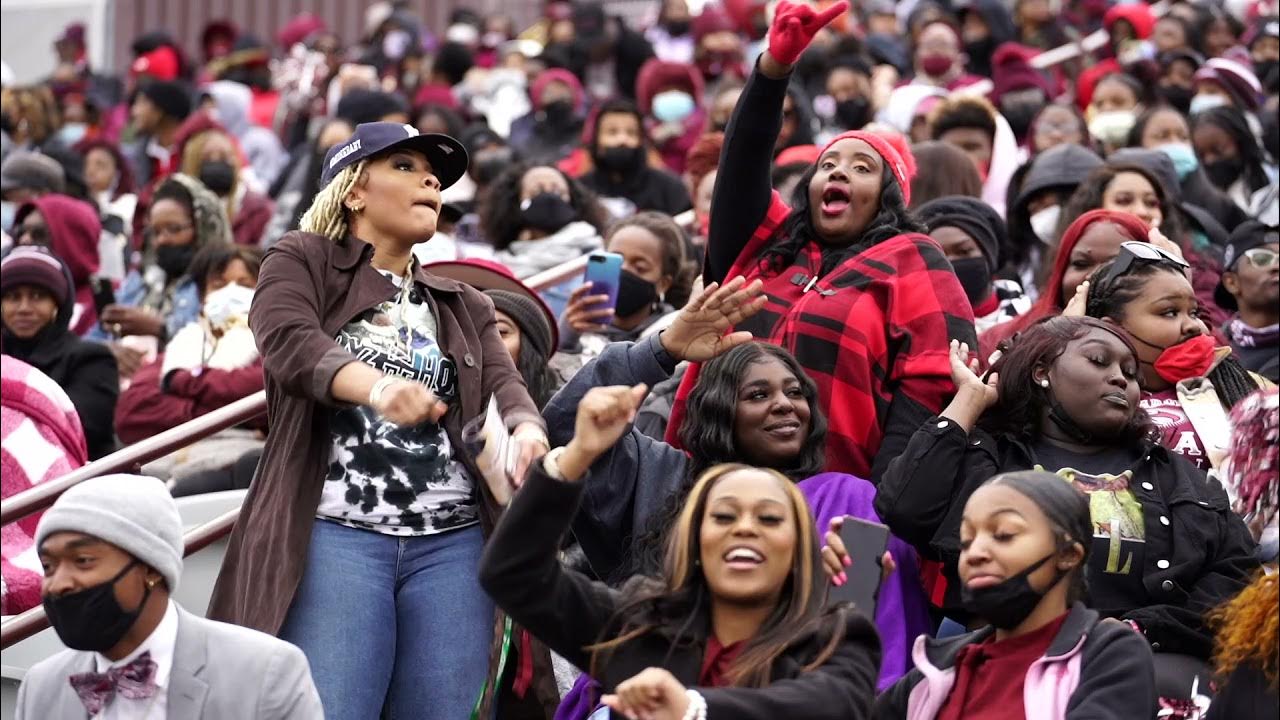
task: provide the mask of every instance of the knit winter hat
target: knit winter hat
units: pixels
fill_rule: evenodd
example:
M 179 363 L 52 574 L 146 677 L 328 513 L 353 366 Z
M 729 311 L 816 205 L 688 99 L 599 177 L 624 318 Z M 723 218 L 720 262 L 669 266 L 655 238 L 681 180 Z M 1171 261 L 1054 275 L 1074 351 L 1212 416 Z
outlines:
M 92 536 L 117 546 L 162 575 L 171 594 L 176 590 L 183 566 L 183 525 L 175 502 L 163 483 L 154 477 L 123 474 L 113 474 L 87 480 L 66 491 L 44 514 L 37 527 L 35 542 L 37 549 L 50 535 L 60 532 L 77 532 Z
M 495 310 L 510 316 L 520 328 L 522 342 L 528 342 L 530 348 L 548 361 L 557 349 L 552 343 L 552 327 L 543 311 L 533 299 L 524 295 L 506 290 L 490 289 L 483 292 L 494 302 Z
M 41 246 L 17 246 L 0 263 L 0 291 L 23 285 L 30 285 L 46 290 L 51 293 L 60 308 L 66 305 L 72 295 L 72 285 L 70 276 L 63 263 L 46 248 Z
M 916 173 L 915 159 L 905 138 L 898 136 L 892 137 L 864 130 L 851 130 L 837 136 L 824 146 L 819 154 L 819 158 L 829 150 L 835 143 L 845 139 L 857 139 L 866 142 L 879 154 L 894 176 L 901 190 L 906 205 L 910 205 L 910 182 Z
M 984 255 L 990 270 L 994 273 L 1001 265 L 1000 249 L 1008 243 L 1005 223 L 994 209 L 979 199 L 963 196 L 954 196 L 935 199 L 920 206 L 915 214 L 931 233 L 939 227 L 955 227 L 971 237 L 978 244 Z
M 189 88 L 184 83 L 169 81 L 154 81 L 143 84 L 139 89 L 139 93 L 148 99 L 167 115 L 180 121 L 185 119 L 192 113 L 192 94 Z
M 1238 62 L 1224 58 L 1218 57 L 1209 59 L 1194 75 L 1195 80 L 1215 82 L 1224 88 L 1244 109 L 1256 110 L 1261 107 L 1263 94 L 1261 85 L 1253 70 Z

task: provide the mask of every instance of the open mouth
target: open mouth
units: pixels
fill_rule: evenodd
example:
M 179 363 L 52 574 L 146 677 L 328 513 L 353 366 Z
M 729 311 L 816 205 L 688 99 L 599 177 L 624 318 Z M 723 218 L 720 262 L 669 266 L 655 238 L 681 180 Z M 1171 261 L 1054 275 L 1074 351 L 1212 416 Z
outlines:
M 844 212 L 850 205 L 851 195 L 846 187 L 829 183 L 824 189 L 822 195 L 821 212 L 827 216 L 836 216 Z
M 731 548 L 725 552 L 722 558 L 731 569 L 740 570 L 750 570 L 756 568 L 764 562 L 765 558 L 757 549 L 740 545 Z
M 1115 392 L 1106 394 L 1102 398 L 1103 401 L 1117 406 L 1124 409 L 1130 409 L 1130 403 L 1128 397 L 1123 393 Z

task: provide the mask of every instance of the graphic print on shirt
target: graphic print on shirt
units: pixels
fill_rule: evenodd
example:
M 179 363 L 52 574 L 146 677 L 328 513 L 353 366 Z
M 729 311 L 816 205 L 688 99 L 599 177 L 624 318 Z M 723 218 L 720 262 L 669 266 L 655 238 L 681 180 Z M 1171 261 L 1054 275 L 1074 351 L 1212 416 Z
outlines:
M 1145 543 L 1145 528 L 1142 507 L 1130 488 L 1133 472 L 1127 470 L 1118 475 L 1085 473 L 1068 467 L 1060 469 L 1056 474 L 1069 482 L 1088 497 L 1092 522 L 1095 549 L 1106 551 L 1092 553 L 1091 564 L 1105 558 L 1105 564 L 1100 569 L 1109 574 L 1128 575 L 1136 569 L 1141 573 L 1140 563 L 1142 547 Z
M 362 406 L 334 410 L 330 420 L 332 443 L 330 463 L 318 514 L 346 525 L 396 535 L 427 535 L 472 524 L 478 520 L 473 483 L 464 467 L 453 458 L 450 440 L 442 425 L 426 422 L 408 428 L 380 420 L 373 408 Z M 436 342 L 436 320 L 415 290 L 402 302 L 387 301 L 357 317 L 337 334 L 336 342 L 360 360 L 386 374 L 421 382 L 441 400 L 450 404 L 457 396 L 457 367 Z
M 1209 456 L 1194 426 L 1185 412 L 1175 390 L 1171 389 L 1157 393 L 1144 394 L 1139 403 L 1140 407 L 1145 410 L 1161 434 L 1161 444 L 1165 447 L 1187 459 L 1199 469 L 1207 471 L 1211 465 Z

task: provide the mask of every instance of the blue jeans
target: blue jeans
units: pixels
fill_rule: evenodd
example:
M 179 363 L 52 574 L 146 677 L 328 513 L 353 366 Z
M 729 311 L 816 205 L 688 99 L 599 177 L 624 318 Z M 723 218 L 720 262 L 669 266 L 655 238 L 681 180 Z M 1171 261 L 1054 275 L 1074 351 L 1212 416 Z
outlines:
M 433 536 L 397 537 L 315 520 L 305 570 L 279 636 L 301 648 L 306 656 L 328 720 L 369 720 L 379 718 L 385 706 L 388 718 L 468 718 L 486 680 L 494 625 L 494 606 L 477 581 L 477 569 L 482 549 L 482 533 L 478 525 Z

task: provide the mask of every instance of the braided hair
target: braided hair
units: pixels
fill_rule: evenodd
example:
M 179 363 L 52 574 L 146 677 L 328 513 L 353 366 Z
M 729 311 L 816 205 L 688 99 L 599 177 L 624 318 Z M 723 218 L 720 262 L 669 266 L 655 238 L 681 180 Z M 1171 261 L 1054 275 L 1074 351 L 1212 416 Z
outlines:
M 310 206 L 299 221 L 299 229 L 304 232 L 320 234 L 335 242 L 345 237 L 349 229 L 348 212 L 344 202 L 349 193 L 364 176 L 366 161 L 361 161 L 342 170 L 323 188 L 316 194 Z
M 1110 318 L 1120 322 L 1125 316 L 1127 306 L 1139 297 L 1150 278 L 1159 272 L 1175 273 L 1182 277 L 1182 269 L 1175 264 L 1165 261 L 1135 263 L 1127 273 L 1110 279 L 1107 272 L 1115 261 L 1100 266 L 1091 277 L 1085 312 L 1087 316 L 1101 319 Z M 1222 406 L 1229 411 L 1241 400 L 1259 388 L 1257 384 L 1233 355 L 1222 359 L 1205 376 L 1212 384 Z

